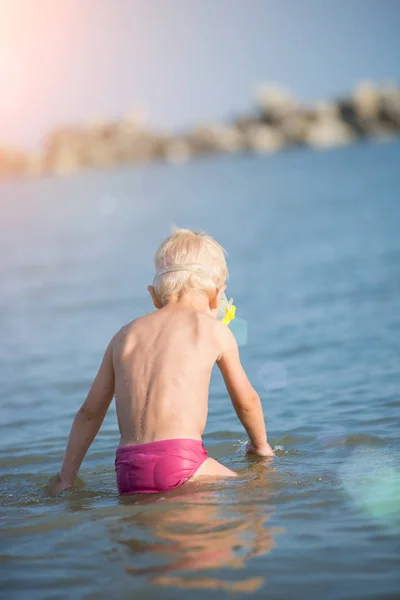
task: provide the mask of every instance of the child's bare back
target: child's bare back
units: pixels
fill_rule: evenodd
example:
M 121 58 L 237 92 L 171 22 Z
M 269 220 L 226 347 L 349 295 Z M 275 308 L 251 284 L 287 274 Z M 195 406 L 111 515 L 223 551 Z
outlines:
M 113 340 L 112 354 L 115 377 L 115 399 L 122 446 L 168 439 L 183 438 L 201 439 L 206 423 L 208 407 L 208 393 L 211 371 L 221 352 L 221 328 L 225 326 L 212 317 L 194 310 L 175 307 L 164 308 L 136 320 L 122 328 Z
M 261 456 L 274 456 L 268 443 L 260 399 L 250 383 L 242 366 L 236 341 L 227 326 L 216 318 L 224 290 L 227 271 L 223 250 L 210 236 L 180 229 L 161 245 L 156 255 L 156 273 L 153 284 L 148 289 L 157 310 L 126 325 L 115 335 L 106 349 L 102 363 L 85 401 L 76 416 L 71 431 L 61 473 L 53 491 L 57 493 L 72 486 L 81 463 L 100 427 L 114 395 L 121 439 L 116 458 L 117 485 L 121 494 L 164 491 L 179 486 L 194 477 L 211 476 L 236 476 L 234 472 L 208 457 L 201 439 L 207 421 L 209 383 L 214 363 L 219 366 L 234 408 L 249 436 L 248 451 Z

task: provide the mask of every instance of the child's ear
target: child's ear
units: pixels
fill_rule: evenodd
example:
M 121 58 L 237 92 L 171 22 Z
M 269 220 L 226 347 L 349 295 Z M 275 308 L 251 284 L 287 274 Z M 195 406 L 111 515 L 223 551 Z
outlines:
M 219 308 L 221 295 L 223 294 L 226 289 L 227 285 L 222 285 L 217 291 L 215 295 L 210 301 L 210 309 L 215 310 Z
M 153 303 L 156 309 L 161 309 L 163 306 L 161 302 L 159 300 L 156 294 L 154 286 L 150 285 L 147 288 L 152 298 Z

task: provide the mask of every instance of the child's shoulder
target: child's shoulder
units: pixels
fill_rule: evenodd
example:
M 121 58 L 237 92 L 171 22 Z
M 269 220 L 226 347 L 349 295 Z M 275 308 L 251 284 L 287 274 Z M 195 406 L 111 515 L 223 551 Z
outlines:
M 163 319 L 159 319 L 161 311 L 154 311 L 143 315 L 136 318 L 122 326 L 116 333 L 113 339 L 116 340 L 124 338 L 129 334 L 146 327 L 155 325 L 150 322 L 160 320 L 160 326 L 166 327 L 168 321 L 175 321 L 176 326 L 176 319 L 181 319 L 187 322 L 188 318 L 196 322 L 196 326 L 209 331 L 211 335 L 216 336 L 222 340 L 233 338 L 232 334 L 228 327 L 221 321 L 216 319 L 214 316 L 201 312 L 195 310 L 185 311 L 180 314 L 175 313 L 170 315 L 165 314 Z
M 144 327 L 149 326 L 151 321 L 157 318 L 157 313 L 160 311 L 153 311 L 140 316 L 139 316 L 125 324 L 116 332 L 113 338 L 114 340 L 118 340 L 124 338 L 129 334 L 135 333 L 135 331 L 140 330 Z
M 144 324 L 149 320 L 154 319 L 159 311 L 156 310 L 151 312 L 141 315 L 133 319 L 124 325 L 119 329 L 117 333 L 121 333 L 123 334 L 130 330 L 134 329 Z
M 221 321 L 210 315 L 203 313 L 197 313 L 200 315 L 199 318 L 204 328 L 207 332 L 222 348 L 231 347 L 236 344 L 235 338 L 228 326 Z
M 143 317 L 139 317 L 121 326 L 119 330 L 115 333 L 111 341 L 112 344 L 117 342 L 124 338 L 137 327 L 138 323 L 142 318 Z

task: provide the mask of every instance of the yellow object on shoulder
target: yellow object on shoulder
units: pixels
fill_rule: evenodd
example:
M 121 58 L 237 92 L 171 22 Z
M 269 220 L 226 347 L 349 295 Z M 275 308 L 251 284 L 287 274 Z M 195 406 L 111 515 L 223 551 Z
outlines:
M 233 299 L 231 298 L 228 303 L 227 297 L 224 293 L 221 297 L 219 312 L 219 317 L 224 324 L 228 325 L 235 317 L 236 308 L 233 304 Z
M 235 318 L 236 307 L 232 304 L 227 310 L 226 314 L 223 320 L 223 323 L 227 325 Z

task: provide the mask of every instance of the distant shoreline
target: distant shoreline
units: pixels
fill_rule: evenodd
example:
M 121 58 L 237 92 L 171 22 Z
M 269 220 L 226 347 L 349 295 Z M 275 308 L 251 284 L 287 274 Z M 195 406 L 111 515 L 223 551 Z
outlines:
M 310 147 L 320 149 L 349 145 L 361 139 L 389 139 L 400 135 L 400 88 L 394 84 L 378 86 L 368 82 L 360 82 L 348 96 L 307 106 L 301 104 L 285 90 L 277 86 L 261 86 L 257 94 L 257 104 L 254 113 L 237 117 L 230 124 L 214 123 L 204 124 L 179 134 L 151 130 L 139 115 L 114 121 L 106 121 L 61 127 L 51 132 L 38 152 L 26 152 L 0 147 L 0 177 L 40 176 L 49 174 L 66 175 L 81 171 L 86 168 L 104 168 L 113 166 L 163 161 L 173 164 L 180 164 L 204 155 L 246 152 L 270 154 L 292 147 Z

